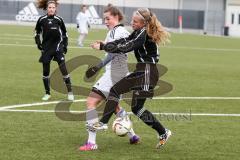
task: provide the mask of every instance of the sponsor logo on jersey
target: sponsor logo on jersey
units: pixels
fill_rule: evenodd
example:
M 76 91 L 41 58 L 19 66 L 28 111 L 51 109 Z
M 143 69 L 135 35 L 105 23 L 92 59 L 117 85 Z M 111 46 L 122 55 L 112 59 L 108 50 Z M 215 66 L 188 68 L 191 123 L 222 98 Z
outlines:
M 94 6 L 89 6 L 88 10 L 86 10 L 86 14 L 87 14 L 89 18 L 90 24 L 94 24 L 98 25 L 103 23 L 103 22 L 102 18 L 100 18 Z
M 19 21 L 34 22 L 36 22 L 40 16 L 34 4 L 33 3 L 34 2 L 29 3 L 28 5 L 18 12 L 18 13 L 15 17 L 16 20 Z

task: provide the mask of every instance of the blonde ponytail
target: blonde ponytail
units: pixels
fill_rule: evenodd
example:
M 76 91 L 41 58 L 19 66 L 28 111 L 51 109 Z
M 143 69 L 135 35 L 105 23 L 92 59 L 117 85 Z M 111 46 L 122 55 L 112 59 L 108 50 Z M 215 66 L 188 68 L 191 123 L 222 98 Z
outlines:
M 141 8 L 136 11 L 136 13 L 143 19 L 145 24 L 146 24 L 146 29 L 148 36 L 152 38 L 152 39 L 155 43 L 164 45 L 169 42 L 170 42 L 169 37 L 170 39 L 170 33 L 166 31 L 166 29 L 162 26 L 161 22 L 157 19 L 156 15 L 150 11 L 146 8 Z
M 152 15 L 149 21 L 146 26 L 146 30 L 148 35 L 152 38 L 152 40 L 158 44 L 160 44 L 165 45 L 165 44 L 170 42 L 169 37 L 170 39 L 170 33 L 165 30 L 165 29 L 157 18 L 155 14 L 152 14 Z

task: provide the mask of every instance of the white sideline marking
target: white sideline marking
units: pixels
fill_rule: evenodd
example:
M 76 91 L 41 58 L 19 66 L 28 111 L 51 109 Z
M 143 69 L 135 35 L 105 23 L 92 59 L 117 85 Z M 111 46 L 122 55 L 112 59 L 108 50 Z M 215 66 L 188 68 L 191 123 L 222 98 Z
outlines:
M 0 46 L 11 46 L 24 47 L 30 47 L 37 48 L 37 46 L 35 45 L 21 44 L 11 44 L 7 43 L 5 44 L 0 44 Z M 67 48 L 78 48 L 79 50 L 80 47 L 74 46 L 70 46 Z M 90 47 L 81 47 L 82 50 L 83 49 L 93 49 Z
M 11 37 L 0 37 L 0 39 L 5 40 L 9 40 L 14 41 L 12 40 L 19 41 L 29 41 L 34 42 L 33 36 L 30 40 L 30 38 L 25 38 Z M 78 40 L 70 39 L 69 38 L 69 42 L 75 42 Z M 86 42 L 94 42 L 94 40 L 83 40 Z
M 220 48 L 206 48 L 196 47 L 192 47 L 178 46 L 165 46 L 162 48 L 168 48 L 172 49 L 170 48 L 176 49 L 180 49 L 195 50 L 199 50 L 214 51 L 229 51 L 236 52 L 240 52 L 240 49 L 234 49 Z
M 157 99 L 168 100 L 240 100 L 240 97 L 153 97 L 153 99 Z
M 13 105 L 0 107 L 0 111 L 7 109 L 18 108 L 27 107 L 36 106 L 40 106 L 52 104 L 56 104 L 62 102 L 70 103 L 71 101 L 52 101 L 48 102 L 41 102 L 26 104 Z M 85 99 L 78 99 L 80 100 L 76 100 L 72 101 L 72 102 L 84 102 L 87 100 Z
M 222 117 L 240 117 L 240 114 L 224 114 L 218 113 L 220 114 L 214 113 L 163 113 L 165 112 L 161 113 L 154 112 L 153 114 L 156 115 L 173 115 L 175 116 L 180 115 L 197 116 L 205 116 Z M 66 111 L 62 111 L 48 110 L 19 110 L 7 109 L 5 110 L 0 110 L 0 112 L 22 112 L 39 113 L 86 113 L 86 111 L 69 111 L 71 112 Z M 133 114 L 132 112 L 128 112 L 128 114 Z
M 23 40 L 29 40 L 34 41 L 34 35 L 32 36 L 27 35 L 13 34 L 3 34 L 1 35 L 0 33 L 1 38 L 0 36 L 0 39 L 9 39 L 14 40 L 12 39 Z M 87 42 L 93 42 L 97 40 L 98 39 L 87 39 L 83 41 Z M 67 38 L 72 41 L 77 42 L 77 38 Z M 25 38 L 22 38 L 23 37 Z
M 200 50 L 215 51 L 225 51 L 236 52 L 240 52 L 240 49 L 233 49 L 221 48 L 223 49 L 219 48 L 207 48 L 193 47 L 177 46 L 165 46 L 162 48 L 177 49 L 181 49 L 196 50 Z M 36 45 L 31 45 L 21 44 L 17 44 L 3 43 L 5 44 L 1 43 L 0 46 L 10 46 L 25 47 L 36 47 Z M 69 46 L 69 48 L 79 48 L 77 49 L 81 48 L 77 46 Z M 90 47 L 81 47 L 83 49 L 93 49 Z
M 240 100 L 240 97 L 153 97 L 154 100 Z M 52 104 L 56 104 L 61 102 L 65 102 L 68 103 L 72 101 L 70 101 L 51 101 L 47 102 L 39 102 L 35 103 L 23 104 L 14 105 L 4 106 L 0 107 L 0 111 L 2 110 L 16 108 L 28 107 L 35 106 L 40 106 Z M 74 102 L 86 102 L 86 99 L 77 99 L 79 100 L 75 100 L 72 102 L 76 103 Z M 123 98 L 126 99 L 130 99 L 128 98 Z

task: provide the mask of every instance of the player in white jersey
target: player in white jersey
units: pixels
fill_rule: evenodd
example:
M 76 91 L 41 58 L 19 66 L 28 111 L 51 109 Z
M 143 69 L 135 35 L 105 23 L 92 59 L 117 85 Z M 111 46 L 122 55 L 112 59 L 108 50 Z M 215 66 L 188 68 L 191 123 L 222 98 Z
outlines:
M 89 17 L 86 12 L 87 8 L 86 4 L 81 6 L 81 10 L 78 14 L 76 18 L 76 21 L 79 34 L 78 42 L 78 46 L 81 47 L 83 47 L 83 42 L 86 37 L 88 33 L 88 30 L 90 27 Z
M 125 54 L 118 54 L 106 53 L 106 57 L 101 63 L 96 66 L 89 68 L 86 74 L 88 78 L 92 76 L 99 70 L 106 65 L 105 72 L 92 88 L 92 91 L 87 99 L 87 105 L 88 111 L 86 115 L 87 122 L 88 140 L 84 145 L 79 148 L 79 150 L 84 151 L 94 150 L 97 149 L 96 138 L 96 131 L 90 129 L 92 124 L 98 122 L 98 118 L 97 111 L 95 110 L 98 105 L 108 97 L 108 94 L 112 86 L 128 74 L 127 55 Z M 105 42 L 110 42 L 122 38 L 128 37 L 129 33 L 120 22 L 123 18 L 121 11 L 117 8 L 110 5 L 104 10 L 104 18 L 105 24 L 109 30 L 106 37 Z M 128 135 L 131 144 L 137 144 L 140 139 L 134 132 L 132 128 Z M 117 117 L 124 117 L 128 116 L 125 110 L 119 106 L 118 106 L 115 112 Z

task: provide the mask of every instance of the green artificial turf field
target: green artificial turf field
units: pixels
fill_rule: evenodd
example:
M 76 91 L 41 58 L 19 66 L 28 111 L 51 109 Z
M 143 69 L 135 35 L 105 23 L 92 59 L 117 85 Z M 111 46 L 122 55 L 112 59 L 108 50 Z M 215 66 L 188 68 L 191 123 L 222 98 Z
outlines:
M 160 47 L 160 64 L 169 69 L 160 79 L 171 84 L 173 88 L 170 92 L 163 95 L 158 95 L 152 100 L 147 100 L 145 107 L 156 113 L 157 118 L 161 120 L 164 125 L 172 131 L 173 135 L 163 149 L 156 150 L 157 137 L 155 131 L 145 125 L 131 114 L 135 131 L 141 138 L 141 143 L 137 145 L 130 145 L 127 137 L 118 137 L 111 130 L 111 123 L 108 131 L 99 133 L 97 139 L 99 150 L 92 152 L 78 152 L 78 147 L 86 141 L 85 121 L 65 121 L 59 118 L 54 112 L 57 101 L 66 99 L 66 95 L 52 90 L 51 104 L 38 104 L 44 94 L 42 80 L 42 66 L 38 61 L 40 53 L 34 43 L 33 27 L 1 25 L 0 30 L 0 88 L 1 92 L 0 101 L 0 160 L 7 160 L 53 160 L 99 160 L 112 159 L 116 160 L 141 159 L 212 159 L 239 159 L 240 123 L 240 73 L 240 50 L 239 39 L 235 38 L 214 37 L 185 34 L 172 34 L 171 43 L 164 47 Z M 80 57 L 87 63 L 92 61 L 85 56 L 94 56 L 102 59 L 105 55 L 100 51 L 96 51 L 89 48 L 89 43 L 105 38 L 106 30 L 91 30 L 85 42 L 85 48 L 78 48 L 76 44 L 77 34 L 76 29 L 68 28 L 69 34 L 69 46 L 66 60 L 72 60 Z M 83 65 L 72 71 L 71 76 L 73 85 L 85 88 L 75 92 L 77 101 L 71 105 L 71 110 L 78 111 L 85 111 L 85 105 L 84 101 L 94 82 L 84 81 L 84 74 L 88 65 Z M 136 63 L 134 56 L 129 53 L 129 63 Z M 123 107 L 130 112 L 130 107 L 124 102 L 120 102 Z M 54 61 L 51 66 L 52 73 L 58 67 Z M 61 77 L 58 82 L 62 82 Z

